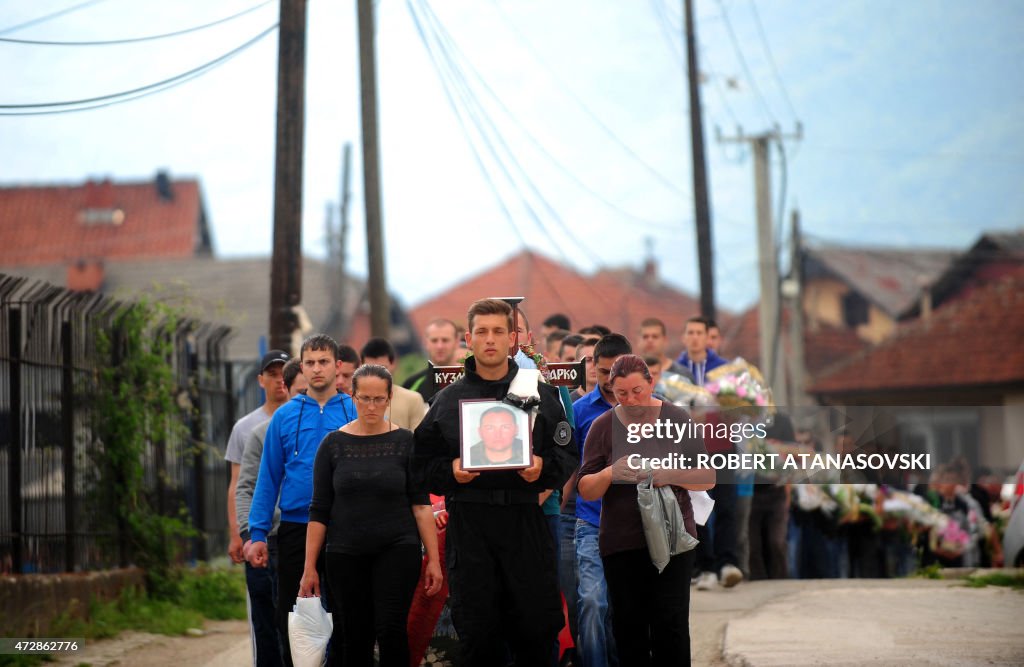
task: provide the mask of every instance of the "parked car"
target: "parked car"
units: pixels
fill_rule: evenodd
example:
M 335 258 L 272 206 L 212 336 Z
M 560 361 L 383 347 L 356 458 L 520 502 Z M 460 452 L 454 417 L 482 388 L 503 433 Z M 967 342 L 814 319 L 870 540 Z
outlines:
M 1004 562 L 1005 567 L 1017 567 L 1024 566 L 1024 503 L 1022 499 L 1024 495 L 1024 462 L 1018 470 L 1013 484 L 1011 500 L 1011 515 L 1004 534 L 1003 544 Z

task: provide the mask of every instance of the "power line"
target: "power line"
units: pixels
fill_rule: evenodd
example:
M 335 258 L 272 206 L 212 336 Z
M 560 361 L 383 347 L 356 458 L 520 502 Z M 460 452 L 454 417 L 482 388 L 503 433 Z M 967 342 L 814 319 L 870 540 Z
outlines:
M 772 112 L 760 90 L 743 54 L 729 17 L 725 4 L 722 0 L 718 0 L 720 11 L 725 22 L 732 46 L 737 57 L 750 85 L 761 105 L 769 121 L 773 124 L 778 124 Z
M 431 28 L 443 55 L 456 78 L 456 82 L 461 88 L 464 102 L 471 118 L 477 126 L 480 136 L 484 140 L 506 178 L 514 186 L 518 181 L 535 197 L 566 236 L 589 255 L 592 261 L 600 266 L 602 263 L 599 257 L 579 241 L 579 237 L 571 232 L 562 220 L 555 209 L 540 191 L 519 162 L 499 131 L 474 95 L 467 79 L 461 72 L 451 52 L 458 51 L 451 38 L 425 0 L 420 1 L 424 15 L 433 22 Z M 521 197 L 521 201 L 534 221 L 550 242 L 566 261 L 570 261 L 550 233 L 537 212 L 525 197 Z M 490 133 L 494 138 L 494 142 L 489 138 L 485 123 L 490 129 Z M 499 147 L 505 153 L 504 161 L 499 154 Z M 511 163 L 511 172 L 506 162 Z M 518 179 L 512 172 L 518 173 Z
M 240 46 L 236 47 L 196 68 L 181 73 L 167 79 L 128 90 L 92 97 L 59 101 L 29 103 L 29 105 L 0 105 L 0 109 L 44 109 L 50 107 L 74 107 L 94 102 L 111 100 L 158 88 L 163 89 L 174 83 L 183 81 L 216 67 L 232 57 L 237 55 L 271 33 L 278 28 L 278 24 L 274 24 Z M 8 116 L 13 114 L 2 114 Z
M 645 161 L 587 106 L 583 101 L 546 63 L 539 53 L 522 33 L 511 21 L 500 4 L 494 3 L 502 20 L 516 35 L 539 64 L 547 70 L 549 74 L 560 86 L 564 93 L 572 99 L 605 133 L 613 141 L 617 144 L 632 158 L 661 183 L 681 197 L 688 201 L 692 195 L 683 190 L 671 180 Z
M 20 30 L 62 16 L 98 3 L 104 0 L 86 0 L 86 1 L 59 11 L 33 19 L 23 23 L 0 30 L 0 35 L 6 34 Z
M 227 17 L 216 20 L 202 25 L 167 33 L 134 38 L 98 41 L 64 41 L 26 40 L 0 37 L 0 42 L 28 45 L 67 46 L 95 46 L 118 45 L 158 40 L 188 34 L 228 22 L 257 10 L 275 0 L 266 0 L 254 6 Z
M 141 97 L 138 93 L 155 92 L 169 88 L 202 74 L 227 61 L 253 45 L 272 32 L 278 27 L 276 23 L 241 45 L 222 55 L 197 67 L 164 80 L 122 92 L 82 99 L 47 103 L 15 104 L 0 105 L 0 109 L 45 109 L 51 107 L 69 107 L 89 104 L 95 102 L 109 102 L 107 104 L 71 109 L 67 111 L 77 111 L 104 106 Z M 0 112 L 0 115 L 37 115 L 57 112 L 61 110 L 48 109 L 34 114 L 23 112 Z
M 770 47 L 754 0 L 750 0 L 751 6 L 760 38 L 769 62 L 774 73 L 775 77 L 784 99 L 795 122 L 799 122 L 799 117 L 793 105 L 790 97 L 777 67 Z
M 621 215 L 649 226 L 653 228 L 677 230 L 677 225 L 655 220 L 634 214 L 625 210 L 588 185 L 551 153 L 518 119 L 489 84 L 479 71 L 459 48 L 445 28 L 440 23 L 433 11 L 429 10 L 437 26 L 438 33 L 446 39 L 453 52 L 460 57 L 466 68 L 506 115 L 523 133 L 530 143 L 560 171 L 580 188 L 611 209 Z

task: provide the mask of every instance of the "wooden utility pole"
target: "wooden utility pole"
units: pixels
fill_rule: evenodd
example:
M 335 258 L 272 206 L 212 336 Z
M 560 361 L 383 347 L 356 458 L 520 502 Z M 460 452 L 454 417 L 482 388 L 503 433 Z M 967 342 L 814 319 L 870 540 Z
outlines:
M 703 129 L 694 19 L 693 18 L 692 0 L 684 0 L 685 34 L 687 51 L 690 122 L 692 154 L 695 216 L 701 295 L 701 315 L 711 318 L 716 318 L 713 271 L 712 239 L 703 135 Z
M 787 398 L 786 383 L 786 374 L 779 362 L 781 357 L 781 319 L 777 254 L 773 230 L 770 171 L 769 166 L 769 150 L 771 141 L 782 141 L 783 137 L 777 129 L 759 135 L 745 136 L 740 128 L 738 135 L 732 138 L 718 138 L 724 142 L 750 142 L 754 153 L 755 205 L 759 259 L 759 269 L 761 293 L 759 308 L 760 369 L 771 386 L 775 401 L 785 402 Z M 798 125 L 798 135 L 792 138 L 799 139 L 801 130 Z
M 338 255 L 340 280 L 336 288 L 339 293 L 338 306 L 341 319 L 339 335 L 342 340 L 346 338 L 351 326 L 350 318 L 346 318 L 348 289 L 347 262 L 347 247 L 349 224 L 349 209 L 351 194 L 350 188 L 351 174 L 351 143 L 345 142 L 343 150 L 340 199 L 339 210 L 340 226 L 338 238 Z
M 301 303 L 302 289 L 301 225 L 303 168 L 305 39 L 307 8 L 307 0 L 280 0 L 277 118 L 274 205 L 273 253 L 271 270 L 270 348 L 292 352 L 292 334 L 298 325 L 293 309 Z
M 790 407 L 799 407 L 805 404 L 805 380 L 806 372 L 804 346 L 804 329 L 802 300 L 803 292 L 802 257 L 799 213 L 793 210 L 792 215 L 790 250 L 790 275 L 787 282 L 789 289 L 783 292 L 789 302 L 790 309 L 789 328 L 790 343 L 789 348 L 789 370 L 791 395 L 789 401 Z
M 371 336 L 389 338 L 390 306 L 386 280 L 380 194 L 379 142 L 376 85 L 374 11 L 373 0 L 357 0 L 360 68 L 364 197 L 367 238 L 369 294 L 371 317 Z

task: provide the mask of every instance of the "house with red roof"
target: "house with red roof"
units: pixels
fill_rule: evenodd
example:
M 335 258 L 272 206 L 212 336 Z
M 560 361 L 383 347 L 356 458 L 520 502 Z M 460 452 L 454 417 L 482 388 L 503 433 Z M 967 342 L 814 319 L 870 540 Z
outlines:
M 973 289 L 969 293 L 898 327 L 892 336 L 876 346 L 855 354 L 820 374 L 808 389 L 823 405 L 881 407 L 893 416 L 902 447 L 935 454 L 938 461 L 962 455 L 973 465 L 1013 471 L 1024 459 L 1024 275 L 1012 274 Z
M 23 267 L 62 266 L 66 275 L 57 283 L 75 290 L 101 290 L 104 283 L 104 265 L 111 261 L 171 259 L 213 256 L 209 224 L 199 184 L 196 179 L 174 179 L 161 170 L 151 181 L 115 182 L 109 179 L 90 180 L 80 184 L 0 186 L 0 267 L 12 273 Z
M 671 351 L 677 352 L 682 348 L 681 337 L 686 319 L 700 313 L 700 304 L 697 298 L 659 280 L 654 260 L 648 260 L 643 269 L 608 269 L 586 275 L 532 250 L 523 249 L 492 266 L 410 309 L 410 317 L 417 331 L 422 333 L 427 323 L 441 316 L 465 327 L 467 308 L 477 299 L 495 296 L 525 296 L 522 307 L 534 329 L 539 330 L 541 322 L 554 312 L 569 316 L 573 330 L 599 323 L 632 339 L 638 335 L 641 321 L 649 317 L 657 317 L 665 322 Z

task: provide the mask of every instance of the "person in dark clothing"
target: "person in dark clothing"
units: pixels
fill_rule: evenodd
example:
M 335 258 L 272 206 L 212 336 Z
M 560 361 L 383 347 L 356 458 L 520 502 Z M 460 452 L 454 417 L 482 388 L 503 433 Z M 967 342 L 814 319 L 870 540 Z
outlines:
M 350 667 L 372 667 L 374 642 L 378 643 L 381 667 L 407 667 L 409 660 L 407 620 L 421 565 L 421 540 L 427 551 L 426 588 L 429 596 L 441 589 L 442 574 L 438 557 L 437 535 L 430 501 L 411 471 L 412 433 L 384 419 L 392 392 L 392 376 L 383 366 L 367 365 L 354 372 L 352 387 L 359 417 L 325 437 L 318 449 L 313 468 L 313 490 L 306 541 L 306 556 L 299 596 L 319 595 L 318 557 L 326 539 L 326 574 L 341 611 L 335 618 L 334 650 L 332 662 Z
M 430 492 L 445 495 L 449 518 L 446 542 L 446 558 L 453 620 L 460 639 L 464 664 L 485 667 L 506 664 L 509 650 L 518 666 L 549 664 L 552 648 L 564 621 L 558 586 L 554 545 L 539 502 L 540 492 L 561 487 L 577 465 L 576 449 L 557 389 L 542 382 L 535 387 L 539 396 L 532 433 L 533 452 L 529 468 L 516 470 L 462 471 L 460 455 L 460 401 L 467 399 L 508 400 L 509 387 L 520 371 L 509 355 L 514 339 L 511 307 L 502 300 L 486 299 L 475 302 L 469 309 L 467 342 L 474 355 L 466 359 L 464 376 L 438 393 L 415 434 L 415 462 L 422 470 Z

